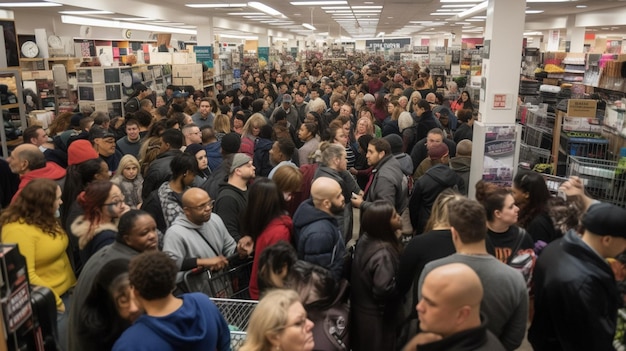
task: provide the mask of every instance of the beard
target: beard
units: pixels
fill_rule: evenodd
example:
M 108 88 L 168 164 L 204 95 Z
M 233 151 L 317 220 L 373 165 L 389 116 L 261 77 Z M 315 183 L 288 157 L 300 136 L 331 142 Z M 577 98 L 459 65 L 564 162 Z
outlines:
M 345 204 L 343 204 L 339 206 L 332 203 L 331 204 L 330 210 L 334 215 L 338 215 L 343 214 L 345 206 Z

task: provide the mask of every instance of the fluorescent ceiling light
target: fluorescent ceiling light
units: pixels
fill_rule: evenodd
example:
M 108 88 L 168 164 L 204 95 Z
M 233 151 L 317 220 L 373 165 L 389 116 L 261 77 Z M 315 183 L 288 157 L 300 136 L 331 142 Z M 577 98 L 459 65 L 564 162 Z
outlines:
M 232 8 L 247 7 L 247 4 L 243 3 L 235 3 L 231 4 L 185 4 L 186 7 L 195 8 Z
M 324 6 L 320 8 L 324 10 L 348 10 L 352 8 L 349 6 Z
M 435 13 L 430 13 L 431 16 L 453 16 L 458 14 L 455 12 L 433 12 Z
M 381 37 L 385 35 L 385 32 L 380 32 L 375 36 L 377 37 Z
M 476 5 L 476 3 L 472 4 L 448 4 L 440 6 L 443 8 L 468 8 L 472 7 Z
M 263 12 L 273 16 L 277 16 L 282 15 L 282 13 L 262 3 L 258 2 L 248 2 L 248 6 L 249 6 Z
M 583 9 L 583 8 L 587 8 L 587 5 L 577 5 L 576 8 Z
M 541 10 L 526 10 L 525 13 L 528 14 L 537 14 L 542 13 L 545 11 Z
M 249 16 L 262 15 L 266 15 L 266 14 L 259 12 L 233 12 L 235 13 L 230 12 L 232 13 L 227 13 L 227 15 L 238 16 Z
M 62 6 L 64 5 L 56 3 L 50 2 L 13 2 L 9 3 L 0 3 L 0 7 L 55 7 Z
M 120 17 L 116 17 L 111 19 L 121 21 L 151 21 L 155 20 L 153 18 L 135 17 L 130 17 L 124 18 Z
M 534 32 L 526 32 L 522 34 L 525 36 L 534 36 L 543 35 L 543 33 L 541 32 L 536 31 Z
M 477 5 L 458 14 L 458 19 L 463 19 L 471 16 L 478 13 L 482 12 L 487 9 L 488 5 L 488 1 L 485 1 Z
M 382 6 L 352 6 L 352 9 L 381 9 L 384 7 Z
M 322 0 L 320 1 L 304 1 L 290 2 L 291 5 L 298 6 L 314 6 L 319 5 L 317 6 L 326 5 L 346 5 L 349 3 L 348 2 L 344 0 L 334 1 L 328 1 Z
M 59 11 L 60 14 L 71 15 L 91 15 L 106 14 L 110 14 L 114 13 L 109 11 L 93 10 L 81 10 L 77 11 Z
M 302 26 L 310 30 L 314 30 L 312 31 L 317 30 L 315 29 L 317 28 L 312 25 L 307 23 L 303 23 Z
M 220 37 L 227 38 L 239 39 L 252 40 L 258 40 L 258 36 L 245 36 L 226 34 L 220 34 Z
M 167 32 L 179 34 L 184 34 L 197 35 L 197 30 L 185 29 L 173 27 L 168 27 L 164 26 L 143 24 L 131 22 L 127 22 L 107 20 L 64 15 L 62 15 L 61 18 L 62 23 L 80 25 L 84 25 L 109 28 L 130 29 L 154 32 Z
M 437 9 L 436 12 L 459 12 L 463 11 L 463 9 Z

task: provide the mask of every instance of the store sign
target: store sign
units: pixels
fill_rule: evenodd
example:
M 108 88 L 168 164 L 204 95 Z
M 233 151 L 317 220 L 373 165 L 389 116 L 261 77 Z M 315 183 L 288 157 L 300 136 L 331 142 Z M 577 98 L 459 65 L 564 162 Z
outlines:
M 413 49 L 413 53 L 416 54 L 428 54 L 429 52 L 429 46 L 414 46 Z
M 366 48 L 370 50 L 379 50 L 398 49 L 402 48 L 411 44 L 411 38 L 397 38 L 395 39 L 386 39 L 366 40 Z

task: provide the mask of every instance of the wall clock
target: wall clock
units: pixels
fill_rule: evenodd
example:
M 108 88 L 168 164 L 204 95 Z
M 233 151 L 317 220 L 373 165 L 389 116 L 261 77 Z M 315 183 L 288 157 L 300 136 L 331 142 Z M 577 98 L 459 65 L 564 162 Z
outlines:
M 39 49 L 36 43 L 32 41 L 27 41 L 22 44 L 21 49 L 22 55 L 27 58 L 33 58 L 37 57 L 39 53 Z

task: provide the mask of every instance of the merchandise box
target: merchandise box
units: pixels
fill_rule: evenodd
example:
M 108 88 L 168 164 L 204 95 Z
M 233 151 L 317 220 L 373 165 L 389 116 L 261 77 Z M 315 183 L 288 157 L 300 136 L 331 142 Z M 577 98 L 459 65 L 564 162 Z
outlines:
M 29 282 L 27 272 L 26 262 L 23 256 L 19 252 L 18 246 L 14 244 L 0 244 L 0 266 L 2 281 L 2 285 L 0 289 L 3 314 L 6 328 L 9 333 L 14 333 L 21 326 L 32 317 L 32 309 L 30 299 Z
M 570 117 L 584 117 L 595 118 L 596 116 L 597 104 L 597 100 L 585 99 L 570 99 L 568 102 L 568 106 L 567 115 Z

